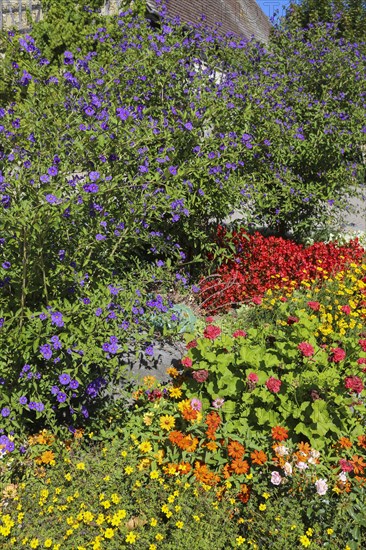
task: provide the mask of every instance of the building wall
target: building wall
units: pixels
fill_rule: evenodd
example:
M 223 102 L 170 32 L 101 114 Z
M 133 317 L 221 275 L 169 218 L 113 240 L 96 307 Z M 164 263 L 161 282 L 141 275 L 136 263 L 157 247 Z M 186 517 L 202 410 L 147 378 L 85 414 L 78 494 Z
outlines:
M 201 20 L 201 16 L 205 15 L 207 24 L 213 26 L 218 22 L 222 22 L 221 29 L 224 33 L 231 32 L 249 38 L 253 35 L 262 42 L 267 42 L 271 26 L 270 22 L 254 0 L 165 0 L 167 7 L 168 15 L 172 17 L 179 16 L 183 22 L 190 22 L 197 23 Z M 37 21 L 42 17 L 41 0 L 0 0 L 0 29 L 8 29 L 14 27 L 24 31 L 29 29 L 26 16 L 27 8 L 31 12 L 33 20 Z M 106 0 L 103 10 L 104 14 L 118 13 L 122 0 Z M 154 10 L 156 9 L 155 0 L 147 0 L 148 5 Z

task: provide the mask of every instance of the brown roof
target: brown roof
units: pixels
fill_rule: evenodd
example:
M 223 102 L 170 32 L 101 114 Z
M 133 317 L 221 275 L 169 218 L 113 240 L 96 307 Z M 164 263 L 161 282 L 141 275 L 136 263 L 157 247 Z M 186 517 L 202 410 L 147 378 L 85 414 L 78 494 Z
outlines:
M 263 42 L 268 42 L 271 24 L 268 18 L 254 0 L 165 0 L 168 15 L 172 17 L 179 16 L 183 22 L 199 23 L 202 14 L 206 17 L 206 23 L 212 26 L 219 22 L 222 24 L 221 29 L 224 33 L 231 32 L 249 38 L 253 35 L 257 39 Z M 153 8 L 156 7 L 155 0 L 148 0 L 148 4 Z

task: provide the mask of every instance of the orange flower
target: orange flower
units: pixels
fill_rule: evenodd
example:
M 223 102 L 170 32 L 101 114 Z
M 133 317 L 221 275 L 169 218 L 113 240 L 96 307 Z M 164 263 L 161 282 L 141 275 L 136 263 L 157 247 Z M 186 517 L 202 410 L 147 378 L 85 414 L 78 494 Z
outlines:
M 264 465 L 267 461 L 267 457 L 265 453 L 262 450 L 258 451 L 256 450 L 251 453 L 252 464 Z
M 227 479 L 231 477 L 232 473 L 230 469 L 230 464 L 228 463 L 224 466 L 223 471 L 223 475 L 225 479 Z
M 186 462 L 181 462 L 183 463 L 179 463 L 178 468 L 178 469 L 181 474 L 185 474 L 189 473 L 191 469 L 191 465 L 190 464 Z
M 218 444 L 213 441 L 211 441 L 205 444 L 205 445 L 208 450 L 212 451 L 216 451 L 218 447 Z
M 287 439 L 288 437 L 288 430 L 285 428 L 278 426 L 274 427 L 273 427 L 271 431 L 272 435 L 272 438 L 279 441 L 283 441 Z
M 366 466 L 366 464 L 364 461 L 363 457 L 357 455 L 353 455 L 352 459 L 350 461 L 352 464 L 354 469 L 354 473 L 357 474 L 362 474 Z
M 207 416 L 205 422 L 207 424 L 208 428 L 206 432 L 207 438 L 213 440 L 217 439 L 216 438 L 215 433 L 219 426 L 220 426 L 221 420 L 221 419 L 218 413 L 214 411 L 211 411 Z
M 241 490 L 237 497 L 242 503 L 246 504 L 248 501 L 250 497 L 250 486 L 249 488 L 246 484 L 242 484 L 241 486 Z
M 188 452 L 194 452 L 196 448 L 198 445 L 199 441 L 195 436 L 193 439 L 191 435 L 187 435 L 189 436 L 186 436 L 184 442 L 184 446 L 180 447 L 184 450 Z
M 357 445 L 363 448 L 366 449 L 366 435 L 361 435 L 357 437 L 358 441 Z
M 220 478 L 215 474 L 209 470 L 208 466 L 197 461 L 195 464 L 194 473 L 195 478 L 202 483 L 206 484 L 207 485 L 213 485 L 217 484 L 220 480 Z
M 196 420 L 198 416 L 199 411 L 192 409 L 190 405 L 183 407 L 181 412 L 184 419 L 188 421 L 192 420 Z
M 247 473 L 249 469 L 249 465 L 247 461 L 236 458 L 231 464 L 231 469 L 238 475 Z
M 307 456 L 310 454 L 311 450 L 311 448 L 308 442 L 300 442 L 298 445 L 299 453 L 297 454 L 301 453 L 303 457 L 305 455 Z
M 353 446 L 351 441 L 346 437 L 341 437 L 338 442 L 341 447 L 344 448 L 351 448 Z
M 180 431 L 172 431 L 171 433 L 170 431 L 168 438 L 171 443 L 176 445 L 180 446 L 181 442 L 184 440 L 184 436 L 182 432 Z
M 55 455 L 53 451 L 48 450 L 48 451 L 43 452 L 40 458 L 42 463 L 47 464 L 51 463 L 55 458 Z
M 228 446 L 228 455 L 235 459 L 241 459 L 245 453 L 245 449 L 243 445 L 236 441 L 230 441 L 229 445 Z

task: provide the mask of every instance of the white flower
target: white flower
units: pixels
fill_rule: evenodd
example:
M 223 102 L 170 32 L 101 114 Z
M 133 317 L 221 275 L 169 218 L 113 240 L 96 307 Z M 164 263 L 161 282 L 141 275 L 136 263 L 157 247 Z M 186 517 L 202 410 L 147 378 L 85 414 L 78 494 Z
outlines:
M 282 480 L 282 478 L 279 472 L 275 471 L 271 473 L 271 483 L 275 485 L 280 485 Z
M 283 467 L 284 471 L 286 476 L 292 475 L 292 470 L 293 472 L 292 465 L 288 462 L 286 462 Z
M 289 454 L 289 450 L 286 446 L 282 445 L 279 445 L 274 448 L 275 453 L 279 456 L 283 456 Z
M 304 470 L 308 468 L 308 466 L 305 462 L 301 461 L 299 461 L 296 465 L 297 468 L 301 470 Z
M 327 480 L 325 479 L 318 479 L 315 483 L 317 493 L 321 496 L 325 495 L 328 489 Z
M 310 454 L 311 458 L 315 459 L 315 460 L 319 458 L 320 456 L 320 452 L 314 449 L 311 449 Z
M 343 472 L 339 473 L 338 478 L 342 483 L 346 483 L 347 479 L 347 477 L 346 473 L 342 471 Z

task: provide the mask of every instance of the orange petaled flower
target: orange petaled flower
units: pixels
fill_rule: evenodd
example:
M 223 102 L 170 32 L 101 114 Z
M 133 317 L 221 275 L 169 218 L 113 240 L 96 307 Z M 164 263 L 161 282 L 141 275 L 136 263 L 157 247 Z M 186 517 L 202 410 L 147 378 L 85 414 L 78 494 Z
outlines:
M 42 464 L 40 463 L 49 464 L 55 459 L 55 455 L 53 451 L 48 450 L 43 452 L 42 455 L 35 460 L 37 464 Z
M 228 446 L 228 452 L 229 456 L 235 459 L 241 459 L 245 453 L 245 449 L 243 445 L 236 441 L 230 441 L 229 445 Z
M 194 475 L 197 480 L 207 485 L 213 485 L 217 484 L 220 480 L 220 478 L 215 474 L 209 470 L 208 466 L 197 461 L 196 463 L 195 461 Z
M 218 447 L 218 445 L 215 441 L 211 441 L 205 444 L 205 445 L 208 450 L 212 451 L 216 451 Z
M 213 440 L 217 439 L 215 433 L 219 426 L 220 426 L 221 420 L 221 419 L 218 413 L 214 411 L 211 411 L 207 416 L 205 422 L 207 424 L 208 428 L 206 432 L 207 438 Z
M 247 473 L 249 469 L 249 465 L 247 461 L 239 458 L 236 458 L 231 464 L 231 469 L 238 475 Z
M 304 457 L 305 455 L 307 456 L 309 455 L 311 451 L 311 447 L 308 442 L 300 442 L 298 445 L 299 453 L 301 453 Z
M 341 447 L 347 449 L 352 447 L 352 442 L 346 437 L 341 437 L 338 442 Z
M 361 435 L 356 439 L 358 439 L 358 443 L 356 444 L 362 448 L 366 449 L 366 435 Z
M 179 466 L 178 464 L 174 463 L 169 463 L 162 467 L 166 475 L 174 475 L 178 472 Z
M 285 428 L 278 426 L 276 426 L 271 429 L 272 434 L 272 438 L 278 441 L 283 441 L 287 439 L 288 439 L 288 430 Z
M 250 497 L 250 486 L 249 488 L 246 484 L 242 484 L 241 486 L 241 490 L 237 497 L 242 503 L 246 504 L 248 501 Z
M 354 469 L 354 473 L 357 474 L 362 474 L 366 466 L 366 464 L 364 461 L 363 457 L 357 455 L 353 455 L 353 456 L 350 462 L 352 463 Z
M 185 437 L 184 443 L 184 447 L 182 447 L 182 449 L 188 452 L 194 452 L 196 448 L 198 445 L 199 441 L 195 436 L 193 439 L 191 435 L 189 435 Z
M 76 429 L 74 433 L 74 437 L 75 439 L 79 439 L 83 437 L 84 431 L 82 428 L 78 428 L 80 429 Z
M 263 465 L 264 464 L 267 462 L 267 456 L 262 450 L 258 451 L 256 450 L 252 452 L 250 456 L 253 464 Z
M 179 372 L 175 367 L 171 367 L 166 370 L 166 371 L 169 376 L 173 378 L 175 378 L 179 376 Z
M 223 475 L 225 479 L 227 479 L 231 477 L 232 473 L 230 468 L 230 464 L 228 463 L 224 466 L 223 471 Z
M 178 408 L 180 411 L 184 419 L 188 421 L 197 419 L 199 411 L 192 409 L 191 405 L 191 401 L 188 399 L 185 400 L 178 403 Z
M 180 446 L 181 443 L 184 439 L 184 434 L 180 431 L 174 431 L 170 432 L 168 437 L 170 442 L 176 445 Z

